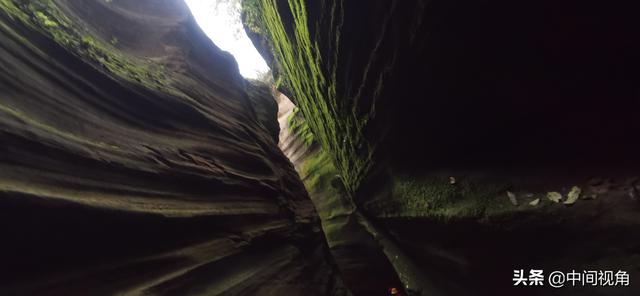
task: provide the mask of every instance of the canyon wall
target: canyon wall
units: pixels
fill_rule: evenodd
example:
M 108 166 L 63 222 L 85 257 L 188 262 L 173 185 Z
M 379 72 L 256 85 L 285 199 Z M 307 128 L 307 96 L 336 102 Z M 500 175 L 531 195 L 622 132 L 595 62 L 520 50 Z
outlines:
M 314 151 L 296 165 L 318 209 L 327 240 L 347 285 L 355 294 L 365 295 L 398 285 L 409 295 L 625 295 L 640 289 L 637 285 L 624 288 L 521 289 L 512 286 L 513 269 L 525 268 L 551 270 L 625 270 L 637 278 L 640 221 L 638 217 L 640 118 L 637 87 L 640 45 L 635 37 L 638 23 L 630 4 L 606 5 L 592 1 L 438 1 L 244 0 L 244 20 L 246 30 L 275 73 L 278 88 L 291 99 L 299 111 L 288 123 L 292 134 Z
M 330 257 L 310 199 L 291 163 L 278 148 L 277 110 L 269 87 L 244 81 L 231 55 L 218 49 L 198 27 L 185 4 L 178 0 L 91 0 L 23 1 L 1 0 L 0 5 L 0 222 L 2 229 L 0 295 L 107 295 L 111 294 L 236 295 L 347 295 Z

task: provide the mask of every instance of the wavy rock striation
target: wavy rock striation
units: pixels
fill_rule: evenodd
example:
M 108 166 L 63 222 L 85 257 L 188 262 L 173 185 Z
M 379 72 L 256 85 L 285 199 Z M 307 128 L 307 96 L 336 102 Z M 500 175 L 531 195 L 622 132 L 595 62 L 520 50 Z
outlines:
M 23 1 L 1 0 L 0 5 L 0 222 L 2 228 L 0 294 L 95 295 L 115 294 L 292 295 L 325 295 L 346 293 L 328 255 L 314 209 L 294 168 L 277 146 L 276 107 L 269 87 L 249 84 L 239 74 L 233 57 L 214 46 L 198 27 L 183 1 L 122 0 L 106 1 L 37 0 Z

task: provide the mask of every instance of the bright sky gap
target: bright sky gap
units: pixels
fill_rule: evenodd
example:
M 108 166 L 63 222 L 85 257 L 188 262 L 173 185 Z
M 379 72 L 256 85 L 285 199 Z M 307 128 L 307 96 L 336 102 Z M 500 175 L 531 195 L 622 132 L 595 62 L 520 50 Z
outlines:
M 196 20 L 202 29 L 207 35 L 219 48 L 232 54 L 235 58 L 238 64 L 241 75 L 246 78 L 256 79 L 269 71 L 267 64 L 257 51 L 245 32 L 241 20 L 241 13 L 240 0 L 185 0 Z

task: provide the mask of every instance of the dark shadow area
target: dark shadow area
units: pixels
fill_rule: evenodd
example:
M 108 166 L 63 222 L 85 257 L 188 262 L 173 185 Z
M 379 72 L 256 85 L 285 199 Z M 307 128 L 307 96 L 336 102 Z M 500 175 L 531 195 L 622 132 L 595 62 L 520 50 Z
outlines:
M 411 53 L 394 73 L 394 87 L 386 93 L 392 97 L 385 105 L 395 111 L 387 152 L 396 166 L 414 169 L 441 167 L 489 167 L 493 168 L 542 167 L 597 171 L 603 169 L 638 168 L 640 141 L 640 95 L 638 70 L 640 42 L 637 36 L 638 21 L 633 4 L 611 3 L 607 5 L 594 1 L 432 1 L 426 8 L 418 46 L 406 50 Z

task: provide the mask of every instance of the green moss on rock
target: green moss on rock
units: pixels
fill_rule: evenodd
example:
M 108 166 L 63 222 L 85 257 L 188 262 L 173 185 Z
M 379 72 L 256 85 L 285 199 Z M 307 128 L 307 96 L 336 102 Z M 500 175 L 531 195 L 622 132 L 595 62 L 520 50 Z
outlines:
M 303 174 L 308 177 L 305 180 L 306 187 L 312 192 L 329 192 L 331 189 L 331 181 L 337 175 L 337 171 L 331 160 L 330 155 L 322 151 L 318 151 L 310 156 L 306 159 L 303 167 Z
M 290 115 L 287 120 L 289 129 L 290 129 L 291 133 L 295 135 L 298 139 L 302 140 L 307 148 L 311 147 L 315 141 L 313 133 L 310 127 L 306 122 L 302 116 L 299 108 L 295 107 Z
M 452 185 L 448 177 L 432 176 L 418 178 L 405 175 L 395 176 L 392 183 L 392 194 L 391 198 L 375 201 L 368 204 L 367 209 L 378 216 L 429 217 L 440 219 L 475 218 L 480 218 L 484 216 L 514 210 L 514 208 L 503 195 L 510 185 L 497 181 L 468 178 L 463 179 Z
M 318 45 L 309 31 L 306 6 L 304 0 L 289 0 L 287 15 L 291 13 L 293 31 L 288 33 L 276 0 L 247 0 L 242 2 L 247 28 L 265 36 L 268 40 L 276 61 L 277 72 L 281 75 L 278 79 L 286 89 L 291 90 L 296 103 L 316 140 L 328 154 L 335 167 L 342 177 L 347 193 L 352 194 L 357 191 L 362 181 L 368 174 L 372 166 L 373 149 L 365 139 L 362 132 L 368 120 L 368 115 L 357 115 L 355 111 L 345 105 L 346 100 L 339 98 L 336 92 L 336 66 L 324 61 Z M 332 43 L 339 44 L 340 34 L 336 34 Z M 338 8 L 334 7 L 332 11 L 335 15 Z
M 149 61 L 135 60 L 122 54 L 115 49 L 111 43 L 94 38 L 91 33 L 77 23 L 73 21 L 61 11 L 54 1 L 48 0 L 19 1 L 14 0 L 0 0 L 0 10 L 4 11 L 10 18 L 19 21 L 25 25 L 50 37 L 57 43 L 80 56 L 121 78 L 134 82 L 140 83 L 148 87 L 159 89 L 166 89 L 167 79 L 164 68 Z

